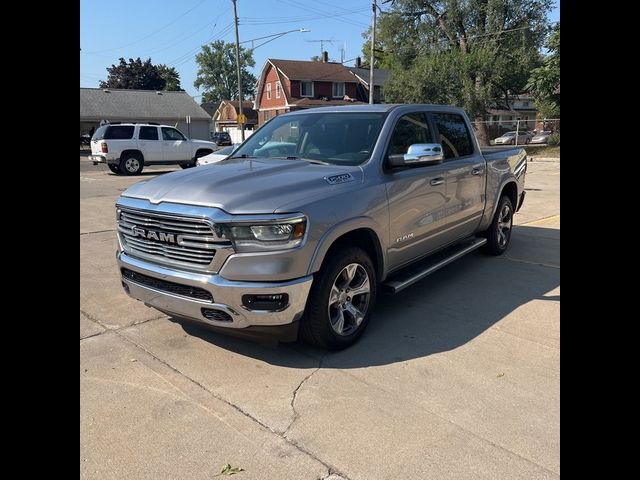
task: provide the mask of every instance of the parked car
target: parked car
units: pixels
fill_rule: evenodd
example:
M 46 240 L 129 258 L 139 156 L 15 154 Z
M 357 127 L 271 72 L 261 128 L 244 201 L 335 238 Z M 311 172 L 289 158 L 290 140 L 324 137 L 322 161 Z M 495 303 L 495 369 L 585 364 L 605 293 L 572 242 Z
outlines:
M 200 166 L 209 164 L 216 163 L 227 158 L 240 144 L 237 144 L 225 147 L 224 147 L 215 151 L 214 152 L 199 158 L 196 161 L 196 166 Z
M 514 145 L 516 142 L 516 131 L 510 131 L 495 139 L 494 141 L 496 145 L 506 144 L 509 145 Z M 518 144 L 526 144 L 530 142 L 531 137 L 529 132 L 522 131 L 518 133 Z
M 84 134 L 80 136 L 80 145 L 90 145 L 91 137 L 89 134 Z
M 214 151 L 216 147 L 213 142 L 186 138 L 180 131 L 173 127 L 165 125 L 123 123 L 121 124 L 107 124 L 99 127 L 95 132 L 91 140 L 91 154 L 89 158 L 94 164 L 105 163 L 111 171 L 117 174 L 133 175 L 141 173 L 145 165 L 180 165 L 183 169 L 195 166 L 197 159 Z
M 548 143 L 549 139 L 553 132 L 549 131 L 544 131 L 534 135 L 531 140 L 530 143 L 535 144 L 544 144 Z
M 227 132 L 215 132 L 212 137 L 212 140 L 216 145 L 221 146 L 228 146 L 232 145 L 232 140 L 230 134 Z
M 344 349 L 358 340 L 369 323 L 380 288 L 396 293 L 481 246 L 489 255 L 502 255 L 510 245 L 514 213 L 523 205 L 527 157 L 523 147 L 481 150 L 469 120 L 463 109 L 438 105 L 393 105 L 377 104 L 316 108 L 276 116 L 249 137 L 228 160 L 201 168 L 196 176 L 190 172 L 173 172 L 128 187 L 115 202 L 118 241 L 117 262 L 125 293 L 173 317 L 194 321 L 216 330 L 243 336 L 263 335 L 291 342 L 298 337 L 327 349 Z M 280 157 L 257 155 L 284 146 L 280 141 L 283 130 L 296 139 L 291 148 L 288 144 Z M 395 308 L 399 317 L 406 305 L 399 301 Z M 449 287 L 461 294 L 459 283 Z

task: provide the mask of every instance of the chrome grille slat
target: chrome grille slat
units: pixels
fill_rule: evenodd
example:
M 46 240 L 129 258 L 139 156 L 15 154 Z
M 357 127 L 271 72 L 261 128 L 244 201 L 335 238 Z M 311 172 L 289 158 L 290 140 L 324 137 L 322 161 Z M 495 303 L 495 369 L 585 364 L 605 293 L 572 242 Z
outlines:
M 210 224 L 203 219 L 187 217 L 170 216 L 148 211 L 130 210 L 121 207 L 118 225 L 118 229 L 124 248 L 132 255 L 154 260 L 160 263 L 186 266 L 190 266 L 199 270 L 205 270 L 211 266 L 217 249 L 229 247 L 229 242 L 221 238 L 217 237 Z M 144 233 L 136 235 L 133 230 L 134 226 L 147 231 L 163 232 L 176 236 L 178 243 L 172 243 L 145 238 Z

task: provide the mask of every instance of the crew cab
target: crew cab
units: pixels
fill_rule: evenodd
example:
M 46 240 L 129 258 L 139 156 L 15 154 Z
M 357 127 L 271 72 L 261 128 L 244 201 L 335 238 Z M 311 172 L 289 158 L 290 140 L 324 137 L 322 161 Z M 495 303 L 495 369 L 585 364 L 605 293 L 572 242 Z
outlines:
M 278 115 L 255 132 L 228 158 L 205 168 L 169 173 L 129 187 L 116 201 L 118 246 L 117 259 L 125 292 L 134 298 L 168 315 L 239 335 L 267 336 L 290 342 L 300 337 L 327 349 L 341 349 L 353 344 L 366 331 L 379 291 L 398 292 L 478 247 L 491 255 L 500 255 L 509 248 L 514 213 L 523 205 L 527 157 L 522 147 L 481 149 L 463 109 L 439 105 L 360 105 L 310 109 Z
M 180 165 L 183 169 L 195 166 L 197 158 L 213 152 L 218 147 L 212 142 L 187 138 L 177 129 L 167 125 L 127 123 L 101 125 L 95 132 L 91 139 L 91 154 L 89 158 L 94 164 L 105 163 L 112 172 L 117 174 L 134 175 L 141 173 L 145 165 Z

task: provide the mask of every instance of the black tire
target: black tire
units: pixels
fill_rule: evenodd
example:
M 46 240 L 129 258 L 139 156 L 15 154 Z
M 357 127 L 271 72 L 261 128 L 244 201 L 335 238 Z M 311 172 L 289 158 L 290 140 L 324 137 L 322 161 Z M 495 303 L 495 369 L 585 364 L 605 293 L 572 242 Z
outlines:
M 129 153 L 122 156 L 119 166 L 120 173 L 127 175 L 137 175 L 141 173 L 145 164 L 141 155 L 136 153 Z
M 108 164 L 108 167 L 110 171 L 116 174 L 121 174 L 119 165 L 113 164 Z
M 337 350 L 348 347 L 357 341 L 367 327 L 376 300 L 377 288 L 376 274 L 372 261 L 365 251 L 356 247 L 348 247 L 336 252 L 326 259 L 322 269 L 315 275 L 300 328 L 301 338 L 309 343 L 328 349 Z M 335 292 L 341 292 L 332 298 L 341 299 L 330 304 L 334 284 L 338 285 Z M 368 292 L 347 296 L 351 290 L 365 290 L 368 282 Z M 351 269 L 354 273 L 349 281 L 349 276 Z M 351 312 L 357 312 L 362 315 L 355 315 Z M 343 318 L 341 324 L 339 318 Z
M 483 252 L 492 255 L 497 256 L 503 254 L 509 247 L 513 224 L 513 220 L 514 208 L 510 199 L 508 196 L 502 196 L 499 203 L 490 226 L 481 235 L 488 239 L 486 243 L 482 248 Z M 508 214 L 508 219 L 504 216 Z

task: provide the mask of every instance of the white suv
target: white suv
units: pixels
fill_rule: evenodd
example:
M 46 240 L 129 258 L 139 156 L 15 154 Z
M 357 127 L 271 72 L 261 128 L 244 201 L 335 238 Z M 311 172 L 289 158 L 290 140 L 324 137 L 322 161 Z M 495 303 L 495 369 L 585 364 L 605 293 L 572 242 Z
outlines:
M 135 175 L 140 173 L 145 165 L 179 165 L 183 168 L 189 168 L 195 166 L 197 158 L 211 153 L 218 147 L 212 142 L 208 141 L 188 139 L 178 130 L 172 126 L 141 123 L 119 123 L 100 126 L 95 132 L 91 140 L 91 149 L 92 155 L 88 157 L 95 164 L 106 163 L 111 171 L 117 174 Z

